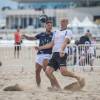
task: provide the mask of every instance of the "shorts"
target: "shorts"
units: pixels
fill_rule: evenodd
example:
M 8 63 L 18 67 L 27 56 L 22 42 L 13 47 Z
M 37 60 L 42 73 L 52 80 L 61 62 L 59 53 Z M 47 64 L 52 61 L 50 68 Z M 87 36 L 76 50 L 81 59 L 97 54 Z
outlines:
M 45 59 L 50 60 L 51 56 L 50 54 L 38 54 L 36 58 L 36 63 L 41 64 L 39 65 L 43 66 L 43 62 Z
M 56 70 L 60 68 L 61 67 L 66 67 L 67 54 L 65 53 L 66 54 L 62 57 L 60 57 L 59 52 L 54 52 L 51 59 L 50 58 L 48 66 L 52 67 L 52 69 L 53 67 L 55 71 Z
M 15 43 L 15 52 L 17 49 L 17 51 L 21 50 L 21 43 Z

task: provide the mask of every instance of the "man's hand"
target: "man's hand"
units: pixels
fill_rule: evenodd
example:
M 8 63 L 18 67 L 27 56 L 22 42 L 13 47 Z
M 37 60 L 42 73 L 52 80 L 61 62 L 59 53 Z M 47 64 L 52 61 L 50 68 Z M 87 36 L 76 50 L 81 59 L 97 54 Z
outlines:
M 64 57 L 65 53 L 64 51 L 60 51 L 60 57 Z
M 35 50 L 39 51 L 39 47 L 37 46 L 33 47 L 35 48 Z

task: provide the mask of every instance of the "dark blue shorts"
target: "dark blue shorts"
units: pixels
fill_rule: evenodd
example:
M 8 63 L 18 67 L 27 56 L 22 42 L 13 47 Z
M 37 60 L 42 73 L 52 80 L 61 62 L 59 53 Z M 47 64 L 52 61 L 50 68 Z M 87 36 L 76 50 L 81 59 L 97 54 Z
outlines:
M 15 51 L 17 51 L 21 50 L 21 43 L 15 43 Z
M 66 66 L 67 54 L 65 53 L 66 54 L 62 57 L 60 57 L 59 52 L 54 52 L 51 59 L 50 60 L 48 66 L 52 67 L 52 69 L 53 67 L 55 71 L 56 70 L 63 66 Z

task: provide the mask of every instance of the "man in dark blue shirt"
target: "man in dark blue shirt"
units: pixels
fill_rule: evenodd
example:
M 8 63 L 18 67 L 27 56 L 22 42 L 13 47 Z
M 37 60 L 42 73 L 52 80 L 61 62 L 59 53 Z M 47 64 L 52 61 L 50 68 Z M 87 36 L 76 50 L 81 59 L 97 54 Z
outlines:
M 88 29 L 84 36 L 80 37 L 79 44 L 86 44 L 86 42 L 89 42 L 91 45 L 91 41 L 90 37 L 91 39 L 91 34 L 89 30 Z
M 51 42 L 53 34 L 52 32 L 47 33 L 49 32 L 43 32 L 39 34 L 34 37 L 39 40 L 39 46 L 42 46 L 50 42 Z M 52 52 L 52 48 L 48 49 L 45 49 L 38 51 L 37 55 L 38 54 L 51 54 Z
M 36 66 L 35 64 L 36 68 L 36 80 L 37 86 L 40 86 L 41 80 L 40 74 L 42 67 L 45 72 L 46 67 L 48 64 L 48 62 L 51 56 L 52 52 L 52 48 L 48 48 L 50 49 L 43 49 L 38 51 L 37 53 L 36 62 Z M 37 36 L 32 37 L 25 35 L 23 35 L 23 37 L 29 40 L 39 40 L 39 46 L 42 46 L 50 42 L 51 42 L 53 34 L 51 31 L 52 29 L 52 22 L 49 20 L 47 21 L 45 26 L 46 30 L 45 32 L 40 32 L 42 33 L 35 35 Z
M 89 30 L 87 30 L 84 36 L 80 37 L 79 44 L 80 44 L 79 49 L 79 55 L 80 57 L 79 62 L 80 66 L 84 66 L 88 64 L 90 64 L 91 66 L 91 62 L 92 56 L 90 52 L 91 52 L 90 49 L 91 51 L 90 47 L 91 49 L 90 43 L 91 45 L 91 41 L 92 35 Z M 93 69 L 92 66 L 91 68 Z

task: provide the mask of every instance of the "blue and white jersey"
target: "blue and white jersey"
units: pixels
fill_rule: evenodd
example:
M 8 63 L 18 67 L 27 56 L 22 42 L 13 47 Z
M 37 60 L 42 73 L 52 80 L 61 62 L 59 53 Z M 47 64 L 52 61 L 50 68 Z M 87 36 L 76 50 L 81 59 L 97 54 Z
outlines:
M 37 40 L 38 38 L 39 42 L 39 46 L 42 46 L 47 44 L 51 42 L 52 41 L 53 33 L 51 31 L 51 34 L 47 34 L 46 32 L 43 32 L 35 36 Z M 52 52 L 52 48 L 48 49 L 43 49 L 39 51 L 38 50 L 38 54 L 51 54 Z
M 54 41 L 53 53 L 54 52 L 60 52 L 61 51 L 61 47 L 64 42 L 65 38 L 68 38 L 70 41 L 72 37 L 72 31 L 67 29 L 65 30 L 58 30 L 54 32 L 53 36 L 52 41 Z M 66 53 L 66 50 L 65 51 Z

